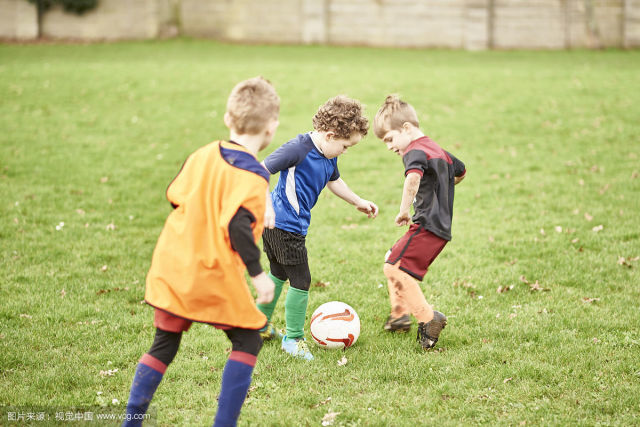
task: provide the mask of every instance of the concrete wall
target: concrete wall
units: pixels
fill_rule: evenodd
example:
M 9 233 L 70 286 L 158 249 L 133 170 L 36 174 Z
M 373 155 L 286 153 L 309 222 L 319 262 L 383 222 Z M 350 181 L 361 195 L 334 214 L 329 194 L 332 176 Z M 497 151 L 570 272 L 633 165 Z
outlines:
M 38 35 L 37 9 L 34 5 L 24 0 L 0 0 L 0 37 L 14 39 L 35 39 Z
M 317 43 L 382 46 L 462 48 L 472 50 L 492 48 L 505 49 L 547 49 L 615 47 L 638 47 L 640 35 L 640 0 L 280 0 L 181 0 L 182 34 L 236 41 L 286 43 Z
M 159 33 L 159 2 L 155 0 L 103 0 L 98 3 L 97 8 L 80 15 L 64 12 L 60 6 L 56 6 L 43 15 L 41 31 L 42 36 L 53 38 L 68 38 L 89 40 L 139 39 L 156 38 Z
M 640 47 L 640 0 L 100 0 L 98 8 L 81 16 L 65 13 L 58 7 L 45 14 L 40 29 L 43 36 L 52 38 L 101 39 L 145 39 L 179 34 L 239 42 L 352 45 L 461 48 L 470 50 L 491 49 L 548 49 L 618 47 Z M 35 7 L 25 0 L 0 0 L 0 38 L 36 38 L 38 28 Z

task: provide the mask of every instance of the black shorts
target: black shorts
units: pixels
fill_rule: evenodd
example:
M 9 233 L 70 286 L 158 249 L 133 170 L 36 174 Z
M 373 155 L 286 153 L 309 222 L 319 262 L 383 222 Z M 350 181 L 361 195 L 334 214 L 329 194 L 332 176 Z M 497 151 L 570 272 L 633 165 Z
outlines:
M 307 251 L 305 244 L 306 236 L 276 228 L 272 229 L 265 228 L 263 232 L 263 245 L 264 251 L 270 261 L 274 260 L 281 265 L 291 265 L 308 264 Z

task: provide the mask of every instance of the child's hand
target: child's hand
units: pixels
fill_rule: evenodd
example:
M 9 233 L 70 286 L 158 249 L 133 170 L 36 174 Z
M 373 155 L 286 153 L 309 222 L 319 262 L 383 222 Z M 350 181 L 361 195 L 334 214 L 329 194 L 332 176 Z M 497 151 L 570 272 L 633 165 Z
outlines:
M 274 297 L 274 290 L 275 286 L 272 280 L 267 276 L 265 272 L 263 272 L 258 275 L 251 278 L 254 287 L 257 293 L 256 304 L 266 304 L 272 301 Z
M 271 204 L 272 203 L 267 203 L 264 216 L 264 228 L 274 229 L 275 225 L 275 212 Z
M 404 226 L 410 224 L 411 219 L 410 215 L 408 211 L 403 211 L 399 212 L 395 219 L 395 222 L 397 226 Z
M 271 196 L 268 187 L 265 202 L 264 224 L 264 228 L 274 229 L 275 225 L 275 212 L 273 208 Z
M 378 212 L 378 208 L 376 204 L 370 201 L 362 199 L 359 199 L 356 203 L 356 207 L 359 211 L 367 214 L 369 218 L 374 218 L 377 216 Z

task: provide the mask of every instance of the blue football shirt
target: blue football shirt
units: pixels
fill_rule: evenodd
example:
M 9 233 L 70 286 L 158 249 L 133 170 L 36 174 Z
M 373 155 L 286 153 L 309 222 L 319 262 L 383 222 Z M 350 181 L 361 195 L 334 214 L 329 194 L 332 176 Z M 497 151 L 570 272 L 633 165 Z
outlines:
M 337 180 L 340 176 L 337 165 L 337 158 L 327 159 L 313 142 L 310 133 L 300 135 L 284 144 L 266 158 L 264 163 L 268 171 L 272 174 L 280 173 L 279 179 L 271 195 L 276 216 L 275 226 L 280 229 L 300 234 L 306 235 L 310 224 L 311 210 L 316 203 L 320 193 L 329 181 Z

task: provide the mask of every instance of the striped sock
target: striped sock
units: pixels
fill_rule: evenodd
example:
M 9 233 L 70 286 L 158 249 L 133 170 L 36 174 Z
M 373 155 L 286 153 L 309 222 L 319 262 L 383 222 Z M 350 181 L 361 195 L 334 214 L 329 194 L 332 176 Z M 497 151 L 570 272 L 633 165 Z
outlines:
M 167 367 L 163 362 L 148 354 L 144 354 L 139 361 L 132 384 L 126 410 L 127 416 L 122 426 L 142 426 L 142 417 L 139 419 L 134 419 L 133 415 L 140 415 L 145 414 L 156 390 L 163 377 Z
M 252 372 L 256 362 L 257 357 L 248 353 L 237 351 L 232 351 L 223 371 L 221 391 L 218 400 L 218 409 L 214 423 L 214 427 L 231 426 L 235 426 L 248 391 L 251 382 Z

